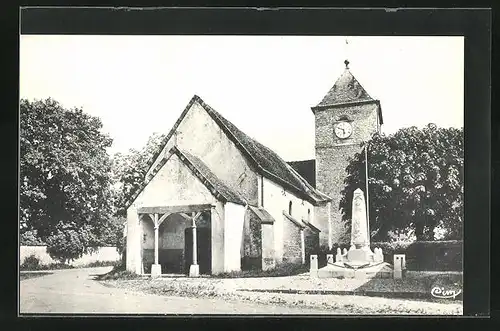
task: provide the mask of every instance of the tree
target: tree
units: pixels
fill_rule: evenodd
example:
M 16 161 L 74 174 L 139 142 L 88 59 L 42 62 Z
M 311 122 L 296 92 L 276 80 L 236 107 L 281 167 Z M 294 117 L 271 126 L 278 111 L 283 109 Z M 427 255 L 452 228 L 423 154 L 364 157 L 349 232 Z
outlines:
M 31 101 L 22 99 L 20 103 L 20 232 L 35 230 L 39 238 L 47 243 L 50 252 L 64 259 L 76 258 L 82 254 L 91 246 L 96 243 L 111 213 L 111 162 L 106 150 L 113 142 L 107 135 L 101 132 L 102 126 L 100 119 L 84 113 L 82 109 L 65 109 L 57 101 L 50 99 Z
M 375 235 L 374 240 L 380 241 L 387 240 L 389 231 L 414 231 L 417 240 L 433 240 L 436 226 L 446 229 L 445 239 L 461 239 L 462 235 L 463 215 L 464 159 L 463 128 L 439 128 L 432 123 L 420 130 L 415 127 L 401 129 L 391 136 L 375 135 L 368 145 L 369 200 L 370 230 Z M 345 222 L 350 220 L 353 191 L 358 187 L 365 191 L 365 159 L 364 150 L 354 156 L 347 168 L 348 175 L 345 181 L 345 186 L 340 204 Z
M 126 217 L 126 203 L 139 188 L 143 185 L 148 168 L 153 157 L 160 147 L 166 136 L 158 133 L 153 133 L 149 138 L 145 146 L 140 150 L 130 149 L 128 153 L 118 153 L 113 156 L 113 180 L 115 184 L 115 215 L 121 217 Z
M 109 222 L 106 222 L 105 227 L 99 239 L 100 243 L 100 246 L 115 246 L 117 250 L 120 254 L 123 251 L 125 242 L 124 241 L 124 233 L 126 218 L 114 216 L 110 218 Z

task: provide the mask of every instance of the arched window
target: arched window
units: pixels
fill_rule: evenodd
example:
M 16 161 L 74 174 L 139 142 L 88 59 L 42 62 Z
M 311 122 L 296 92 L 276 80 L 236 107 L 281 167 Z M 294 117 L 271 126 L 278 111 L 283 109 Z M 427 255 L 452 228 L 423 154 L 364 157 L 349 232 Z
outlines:
M 292 201 L 290 201 L 289 204 L 289 210 L 288 211 L 289 215 L 292 215 Z

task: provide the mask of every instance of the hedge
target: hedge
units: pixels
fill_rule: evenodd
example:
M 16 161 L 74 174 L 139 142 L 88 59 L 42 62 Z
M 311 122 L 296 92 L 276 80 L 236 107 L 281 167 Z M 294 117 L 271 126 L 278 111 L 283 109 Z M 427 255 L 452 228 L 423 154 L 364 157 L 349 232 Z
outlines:
M 370 246 L 372 251 L 376 248 L 382 248 L 385 262 L 392 264 L 394 254 L 406 254 L 406 266 L 408 270 L 423 271 L 463 271 L 462 256 L 463 241 L 451 240 L 449 241 L 427 241 L 405 242 L 373 242 Z M 318 255 L 318 265 L 320 268 L 326 266 L 326 254 L 332 254 L 335 256 L 338 248 L 349 250 L 349 245 L 345 245 L 334 244 L 331 250 L 323 246 L 314 254 Z

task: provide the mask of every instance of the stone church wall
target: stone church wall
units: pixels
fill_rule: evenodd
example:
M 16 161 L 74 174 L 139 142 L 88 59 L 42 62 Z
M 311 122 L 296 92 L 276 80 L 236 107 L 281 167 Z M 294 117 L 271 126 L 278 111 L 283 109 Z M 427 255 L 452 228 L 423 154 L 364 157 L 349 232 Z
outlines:
M 262 269 L 262 227 L 259 218 L 249 209 L 247 209 L 245 214 L 244 231 L 242 250 L 242 270 L 257 269 Z
M 294 263 L 298 264 L 302 263 L 302 255 L 300 227 L 299 227 L 287 218 L 283 216 L 284 220 L 284 242 L 283 263 Z
M 311 229 L 310 227 L 306 226 L 304 230 L 305 244 L 305 260 L 307 264 L 310 260 L 310 255 L 313 254 L 317 254 L 319 247 L 319 234 L 318 232 Z
M 282 262 L 284 251 L 284 241 L 287 240 L 288 233 L 285 233 L 283 215 L 283 211 L 288 213 L 297 220 L 307 219 L 309 218 L 315 222 L 314 209 L 312 204 L 297 197 L 293 194 L 268 179 L 264 178 L 263 181 L 263 190 L 264 202 L 263 206 L 276 221 L 273 225 L 274 233 L 274 245 L 276 262 Z M 292 208 L 291 213 L 289 213 L 290 201 L 292 204 Z M 298 242 L 298 246 L 301 243 L 299 235 Z

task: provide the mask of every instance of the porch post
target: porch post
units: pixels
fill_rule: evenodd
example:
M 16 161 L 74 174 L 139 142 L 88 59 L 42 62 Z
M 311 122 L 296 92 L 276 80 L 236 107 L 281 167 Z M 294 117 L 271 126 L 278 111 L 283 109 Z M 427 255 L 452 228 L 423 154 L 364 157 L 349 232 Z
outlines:
M 159 237 L 158 233 L 159 229 L 158 220 L 158 215 L 156 212 L 154 215 L 154 263 L 151 268 L 151 277 L 159 277 L 161 274 L 161 265 L 159 265 L 158 260 L 159 251 L 158 247 L 159 243 Z
M 192 214 L 192 241 L 193 245 L 192 250 L 193 253 L 192 264 L 190 267 L 189 277 L 195 277 L 199 276 L 199 266 L 197 263 L 197 241 L 196 220 L 196 214 L 194 211 Z
M 159 243 L 158 224 L 158 214 L 155 214 L 154 218 L 155 223 L 154 228 L 154 263 L 157 264 L 158 264 L 159 247 Z

